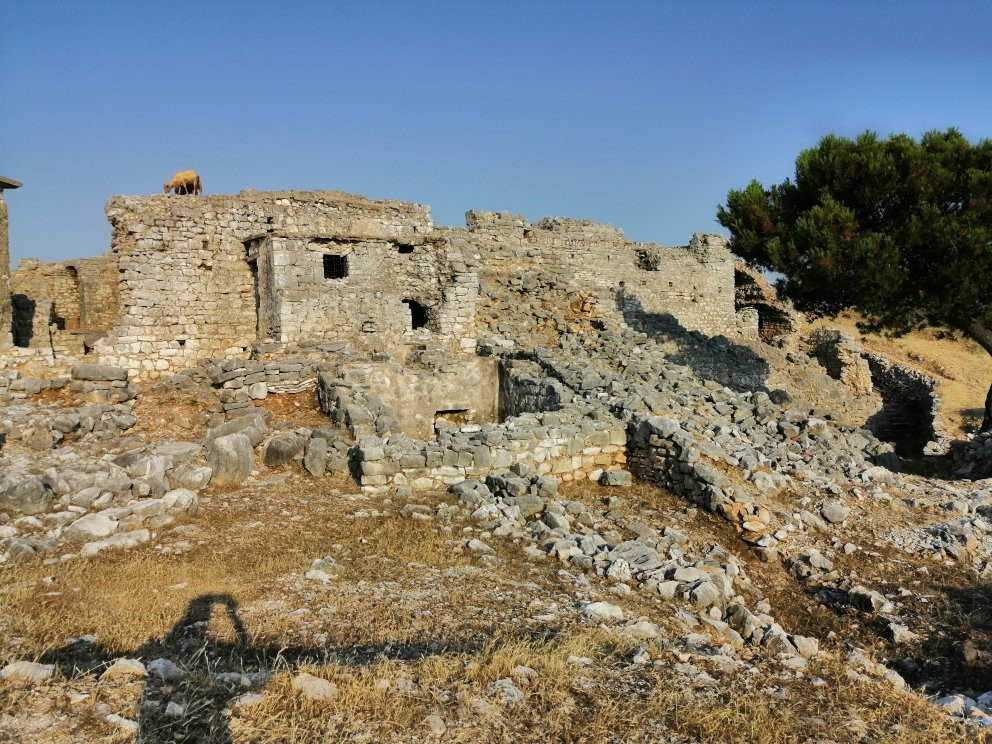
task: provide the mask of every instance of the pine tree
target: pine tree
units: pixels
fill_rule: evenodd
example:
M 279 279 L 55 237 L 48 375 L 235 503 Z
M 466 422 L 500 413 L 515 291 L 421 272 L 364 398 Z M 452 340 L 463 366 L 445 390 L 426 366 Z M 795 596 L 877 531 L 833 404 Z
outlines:
M 733 252 L 759 267 L 784 274 L 778 289 L 802 308 L 833 314 L 848 307 L 861 311 L 875 328 L 901 333 L 928 325 L 960 330 L 992 354 L 992 295 L 988 283 L 992 273 L 992 139 L 972 144 L 954 128 L 925 133 L 918 142 L 903 133 L 881 140 L 876 133 L 866 132 L 853 140 L 830 135 L 797 156 L 794 177 L 767 189 L 755 180 L 743 189 L 729 191 L 726 205 L 718 208 L 718 221 L 730 231 Z M 992 389 L 990 385 L 982 431 L 992 430 Z

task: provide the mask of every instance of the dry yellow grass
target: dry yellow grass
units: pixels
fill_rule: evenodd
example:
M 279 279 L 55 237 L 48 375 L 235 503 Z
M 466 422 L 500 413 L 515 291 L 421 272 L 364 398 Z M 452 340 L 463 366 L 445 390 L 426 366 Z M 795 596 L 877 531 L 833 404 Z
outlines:
M 848 679 L 844 666 L 829 655 L 799 676 L 768 662 L 753 676 L 710 666 L 703 655 L 690 661 L 714 675 L 714 685 L 695 689 L 671 668 L 680 659 L 663 644 L 642 641 L 658 664 L 632 665 L 629 661 L 635 642 L 567 617 L 543 626 L 519 621 L 531 596 L 568 597 L 574 588 L 561 582 L 556 563 L 529 564 L 509 542 L 489 539 L 505 562 L 489 571 L 453 547 L 465 536 L 400 516 L 352 517 L 352 512 L 382 505 L 349 496 L 348 484 L 294 475 L 261 491 L 217 493 L 194 521 L 209 531 L 209 539 L 181 554 L 162 554 L 151 547 L 48 566 L 28 562 L 6 571 L 0 606 L 4 634 L 23 638 L 17 657 L 36 657 L 62 646 L 69 637 L 94 633 L 110 655 L 127 655 L 142 646 L 157 650 L 197 598 L 230 595 L 241 607 L 250 649 L 276 650 L 298 646 L 331 651 L 328 661 L 308 664 L 290 653 L 269 657 L 276 675 L 261 689 L 261 702 L 235 707 L 236 713 L 197 740 L 247 742 L 417 741 L 427 738 L 426 715 L 439 715 L 449 727 L 444 741 L 469 742 L 607 741 L 794 742 L 827 739 L 835 741 L 950 742 L 967 740 L 963 732 L 920 697 L 899 692 L 884 682 Z M 99 704 L 136 718 L 145 693 L 140 682 L 117 684 L 86 678 L 56 678 L 41 696 L 8 683 L 0 684 L 0 712 L 26 717 L 31 710 L 71 720 L 75 735 L 57 741 L 130 741 L 105 721 Z M 657 601 L 639 593 L 622 598 L 629 617 L 648 616 L 676 640 L 686 632 Z M 530 684 L 516 681 L 526 698 L 517 707 L 503 708 L 487 688 L 521 664 L 539 673 Z M 219 711 L 231 696 L 217 698 L 206 656 L 188 662 L 199 671 L 187 685 L 209 711 Z M 237 653 L 238 633 L 228 614 L 217 604 L 207 626 L 211 649 Z M 641 484 L 623 493 L 626 504 L 682 512 L 686 504 L 660 489 Z M 300 670 L 334 682 L 339 696 L 322 702 L 306 699 L 291 684 Z M 299 575 L 314 557 L 332 554 L 342 565 L 330 585 L 300 584 Z M 691 522 L 700 539 L 733 539 L 732 526 L 702 513 Z M 337 610 L 327 618 L 313 618 L 320 640 L 290 615 L 301 603 L 313 610 L 333 605 Z M 564 495 L 592 504 L 608 493 L 592 483 L 563 485 Z M 246 528 L 245 521 L 264 518 L 265 530 Z M 593 666 L 576 666 L 571 656 L 592 658 Z M 74 692 L 89 696 L 82 705 L 67 702 Z M 396 647 L 414 650 L 398 659 Z M 818 675 L 825 685 L 809 684 Z

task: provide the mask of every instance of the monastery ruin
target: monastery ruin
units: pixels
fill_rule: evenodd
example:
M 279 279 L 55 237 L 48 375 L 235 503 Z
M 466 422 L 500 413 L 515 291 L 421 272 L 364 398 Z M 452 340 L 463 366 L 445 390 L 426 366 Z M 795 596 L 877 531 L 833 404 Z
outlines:
M 535 224 L 506 213 L 469 211 L 465 229 L 436 226 L 426 206 L 396 201 L 377 201 L 336 192 L 244 192 L 234 197 L 112 197 L 105 208 L 113 228 L 111 251 L 105 256 L 58 263 L 23 260 L 11 276 L 12 342 L 22 356 L 38 355 L 68 364 L 86 353 L 98 362 L 126 367 L 138 378 L 151 379 L 180 370 L 206 358 L 248 354 L 263 346 L 344 341 L 360 349 L 403 356 L 410 348 L 425 344 L 473 352 L 480 281 L 527 268 L 566 275 L 576 286 L 595 293 L 600 312 L 669 313 L 687 328 L 714 335 L 738 330 L 734 290 L 734 262 L 722 237 L 696 234 L 687 247 L 673 249 L 627 240 L 619 229 L 587 221 L 548 217 Z
M 624 618 L 619 606 L 594 600 L 598 581 L 611 599 L 659 609 L 675 603 L 685 630 L 717 633 L 722 654 L 796 671 L 846 640 L 826 632 L 811 610 L 789 613 L 793 603 L 866 617 L 859 639 L 875 645 L 878 632 L 909 649 L 932 625 L 906 612 L 866 577 L 885 550 L 899 583 L 908 560 L 969 563 L 987 577 L 992 571 L 992 491 L 985 485 L 961 485 L 899 472 L 929 459 L 961 479 L 990 475 L 992 435 L 949 444 L 942 430 L 936 379 L 863 349 L 854 338 L 828 326 L 805 333 L 801 319 L 757 271 L 736 260 L 721 236 L 696 233 L 680 248 L 630 241 L 619 228 L 552 216 L 533 223 L 505 212 L 469 211 L 464 227 L 435 226 L 427 206 L 326 191 L 241 192 L 237 195 L 112 196 L 106 207 L 113 235 L 108 254 L 55 263 L 24 259 L 9 273 L 6 205 L 0 205 L 0 565 L 35 559 L 48 575 L 74 559 L 130 549 L 159 561 L 204 545 L 229 522 L 251 540 L 268 518 L 293 533 L 333 527 L 363 548 L 358 562 L 320 544 L 320 554 L 291 561 L 299 590 L 340 587 L 335 572 L 360 563 L 382 578 L 388 563 L 366 563 L 368 520 L 395 515 L 401 535 L 418 525 L 447 553 L 502 571 L 495 544 L 535 562 L 554 579 L 571 587 L 562 612 L 601 626 Z M 155 713 L 146 705 L 130 729 L 150 741 L 161 731 L 194 731 L 211 716 Z M 0 665 L 0 679 L 62 670 L 68 680 L 79 670 L 57 652 Z M 853 655 L 838 659 L 848 673 L 904 687 L 900 672 Z M 951 666 L 939 689 L 972 694 L 966 663 Z M 774 608 L 761 587 L 770 586 L 799 582 Z M 931 670 L 907 657 L 909 681 L 929 684 Z M 620 631 L 662 637 L 645 615 Z M 171 696 L 173 687 L 145 679 L 147 696 Z M 447 571 L 430 575 L 431 614 L 437 584 Z M 21 184 L 0 178 L 0 194 Z M 842 561 L 865 553 L 856 570 Z M 885 626 L 869 631 L 884 607 Z M 364 579 L 360 605 L 370 604 Z
M 0 284 L 0 351 L 9 368 L 49 376 L 64 374 L 81 361 L 125 369 L 131 381 L 151 381 L 232 358 L 270 364 L 303 364 L 307 374 L 252 375 L 227 410 L 248 407 L 247 386 L 265 380 L 275 390 L 317 385 L 317 363 L 345 347 L 374 372 L 365 382 L 393 405 L 407 432 L 422 437 L 433 434 L 435 420 L 493 421 L 512 408 L 502 387 L 512 376 L 478 348 L 529 326 L 562 330 L 613 323 L 675 340 L 699 372 L 740 389 L 765 389 L 769 356 L 778 340 L 791 337 L 797 329 L 796 315 L 780 301 L 758 272 L 734 258 L 722 236 L 696 233 L 686 246 L 674 248 L 628 240 L 620 229 L 585 220 L 549 216 L 535 223 L 504 212 L 468 211 L 465 227 L 436 226 L 426 205 L 327 191 L 243 191 L 235 196 L 114 196 L 105 205 L 113 236 L 108 254 L 56 263 L 25 259 Z M 851 371 L 825 363 L 821 348 L 814 355 L 856 396 L 891 390 L 890 404 L 873 419 L 881 433 L 906 431 L 915 452 L 942 441 L 933 425 L 934 387 L 912 381 L 899 369 L 872 361 L 877 380 L 850 384 Z M 6 213 L 0 211 L 0 261 L 6 266 Z M 735 338 L 730 347 L 704 350 L 700 339 Z M 431 356 L 444 358 L 448 374 L 440 375 L 422 362 Z M 519 303 L 513 298 L 538 296 L 541 300 Z M 218 384 L 239 385 L 236 374 Z M 20 183 L 4 179 L 0 184 L 15 189 Z

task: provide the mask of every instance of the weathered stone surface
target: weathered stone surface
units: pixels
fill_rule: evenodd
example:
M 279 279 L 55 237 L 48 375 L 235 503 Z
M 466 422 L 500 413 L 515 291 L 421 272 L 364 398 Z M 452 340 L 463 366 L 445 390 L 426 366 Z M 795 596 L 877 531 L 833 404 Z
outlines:
M 631 473 L 625 470 L 612 470 L 604 472 L 600 478 L 600 483 L 605 486 L 617 487 L 630 486 L 633 481 Z
M 311 474 L 315 476 L 323 476 L 326 467 L 328 448 L 326 439 L 320 438 L 311 438 L 306 445 L 303 462 L 304 468 Z
M 600 602 L 583 603 L 580 608 L 585 615 L 590 619 L 597 622 L 602 622 L 610 620 L 622 620 L 624 616 L 621 608 L 616 605 L 606 602 L 598 601 Z
M 90 556 L 111 549 L 129 549 L 149 541 L 151 537 L 150 530 L 141 529 L 128 532 L 118 533 L 96 541 L 85 543 L 80 550 L 80 556 Z
M 93 513 L 80 518 L 68 526 L 65 532 L 66 536 L 75 539 L 85 539 L 106 537 L 114 533 L 118 527 L 118 520 L 101 513 Z
M 73 379 L 91 381 L 126 381 L 128 378 L 128 370 L 107 365 L 97 364 L 77 364 L 71 368 L 71 375 Z
M 211 484 L 216 486 L 233 485 L 240 483 L 250 476 L 253 463 L 253 449 L 248 436 L 241 432 L 218 437 L 207 444 L 207 460 L 212 471 Z
M 54 673 L 55 666 L 51 664 L 43 664 L 27 661 L 15 661 L 0 669 L 0 679 L 17 680 L 25 680 L 36 683 L 43 682 L 49 679 Z
M 821 514 L 826 521 L 835 524 L 844 522 L 850 516 L 850 511 L 842 502 L 834 500 L 829 500 L 824 502 L 821 508 Z
M 280 467 L 289 463 L 300 453 L 304 445 L 304 441 L 294 433 L 283 433 L 275 436 L 267 441 L 262 447 L 262 461 L 265 466 L 271 468 Z
M 295 676 L 292 682 L 292 687 L 305 697 L 318 701 L 324 701 L 333 699 L 337 697 L 339 693 L 337 686 L 332 682 L 315 676 L 310 674 L 301 672 Z
M 5 476 L 0 476 L 0 511 L 11 511 L 24 514 L 35 514 L 48 510 L 54 498 L 52 493 L 39 478 L 32 476 L 26 476 L 12 473 Z
M 247 436 L 252 447 L 256 446 L 262 442 L 268 430 L 264 414 L 260 413 L 250 413 L 230 420 L 208 431 L 205 438 L 205 443 L 208 447 L 215 439 L 237 433 L 242 433 Z

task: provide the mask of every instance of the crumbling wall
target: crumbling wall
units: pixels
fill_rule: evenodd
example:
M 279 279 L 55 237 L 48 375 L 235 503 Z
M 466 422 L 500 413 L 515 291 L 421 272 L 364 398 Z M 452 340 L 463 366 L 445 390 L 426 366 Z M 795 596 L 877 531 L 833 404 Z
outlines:
M 119 272 L 117 263 L 113 256 L 106 255 L 96 257 L 74 260 L 66 264 L 75 271 L 78 280 L 79 330 L 85 334 L 101 335 L 112 328 L 118 320 L 120 315 L 118 286 Z
M 735 308 L 742 320 L 742 326 L 757 334 L 761 341 L 770 344 L 798 330 L 798 316 L 789 304 L 779 300 L 776 292 L 760 273 L 742 261 L 737 261 L 734 265 Z
M 74 331 L 80 328 L 80 312 L 78 272 L 65 263 L 56 263 L 42 262 L 37 259 L 28 258 L 21 260 L 11 275 L 11 291 L 13 295 L 18 295 L 40 304 L 50 302 L 52 306 L 52 321 L 59 329 Z M 21 317 L 16 323 L 23 324 L 29 321 Z M 22 301 L 21 305 L 26 306 L 27 302 Z
M 121 318 L 117 326 L 96 347 L 106 362 L 136 370 L 147 378 L 189 366 L 200 358 L 244 355 L 259 339 L 256 316 L 266 287 L 260 283 L 266 267 L 249 264 L 249 251 L 267 237 L 309 241 L 313 239 L 415 244 L 434 229 L 426 206 L 393 201 L 376 201 L 335 192 L 242 192 L 235 196 L 183 197 L 114 197 L 107 204 L 107 214 L 114 229 L 112 250 L 119 261 Z M 347 336 L 351 326 L 340 328 L 310 325 L 299 332 L 322 332 L 318 338 L 330 340 Z M 291 263 L 277 264 L 272 258 L 270 288 L 281 275 L 290 283 L 296 275 Z M 290 250 L 282 260 L 291 260 Z
M 687 247 L 671 249 L 627 240 L 619 229 L 582 220 L 549 217 L 535 224 L 504 213 L 468 212 L 466 228 L 435 228 L 426 206 L 396 201 L 377 201 L 336 192 L 242 192 L 235 196 L 190 196 L 112 197 L 106 207 L 113 230 L 111 264 L 101 276 L 117 276 L 117 282 L 88 285 L 89 266 L 73 262 L 82 303 L 75 309 L 57 292 L 56 307 L 68 323 L 109 330 L 94 346 L 104 363 L 125 367 L 146 378 L 191 367 L 200 359 L 248 355 L 260 342 L 345 341 L 367 351 L 405 355 L 418 344 L 428 342 L 468 351 L 475 348 L 480 275 L 510 278 L 526 268 L 562 275 L 579 290 L 593 292 L 596 313 L 612 313 L 637 322 L 660 320 L 712 335 L 736 331 L 733 260 L 721 236 L 696 234 Z M 87 286 L 106 299 L 94 306 L 116 306 L 118 313 L 88 313 Z
M 479 281 L 473 265 L 452 252 L 446 241 L 422 241 L 415 244 L 390 241 L 316 237 L 300 238 L 269 236 L 250 243 L 247 259 L 255 262 L 258 285 L 260 337 L 284 343 L 304 339 L 361 339 L 370 347 L 388 350 L 416 340 L 461 343 L 472 335 Z
M 8 210 L 3 194 L 4 189 L 0 188 L 0 350 L 8 349 L 12 342 L 11 333 L 12 313 L 10 283 L 10 266 L 8 220 Z
M 919 371 L 896 363 L 878 354 L 865 352 L 864 357 L 870 368 L 874 385 L 882 395 L 883 407 L 869 419 L 866 425 L 878 438 L 894 443 L 898 454 L 905 457 L 916 457 L 922 454 L 941 454 L 946 451 L 948 445 L 939 415 L 941 400 L 937 392 L 938 383 L 935 379 Z
M 549 217 L 532 225 L 522 217 L 500 212 L 469 211 L 466 216 L 467 230 L 447 228 L 452 241 L 481 256 L 483 277 L 491 275 L 517 275 L 522 268 L 567 274 L 579 287 L 597 292 L 602 310 L 637 315 L 662 315 L 672 317 L 686 328 L 714 335 L 731 332 L 737 328 L 734 307 L 733 259 L 723 238 L 716 235 L 695 234 L 687 247 L 665 248 L 655 244 L 630 242 L 618 228 L 583 220 Z
M 36 259 L 22 259 L 11 275 L 11 291 L 16 297 L 13 304 L 19 314 L 12 319 L 12 323 L 22 337 L 33 324 L 39 323 L 42 315 L 35 308 L 51 306 L 51 316 L 44 319 L 45 324 L 53 323 L 57 330 L 81 333 L 97 337 L 113 326 L 119 316 L 119 302 L 117 289 L 118 273 L 116 261 L 108 255 L 61 262 L 42 262 Z M 15 345 L 25 346 L 29 345 L 15 341 Z M 36 339 L 34 347 L 41 342 Z
M 941 400 L 937 392 L 938 383 L 935 379 L 919 371 L 897 363 L 879 354 L 865 351 L 850 334 L 831 328 L 818 328 L 802 339 L 811 356 L 817 359 L 831 377 L 838 380 L 859 398 L 877 395 L 881 400 L 881 407 L 867 419 L 865 426 L 880 439 L 893 443 L 898 454 L 905 457 L 917 457 L 923 454 L 937 454 L 946 451 L 947 441 L 939 413 Z
M 360 386 L 375 396 L 393 412 L 404 434 L 419 439 L 433 438 L 440 427 L 449 423 L 470 424 L 495 423 L 498 417 L 498 360 L 491 357 L 466 356 L 439 366 L 403 365 L 386 362 L 365 362 L 355 363 L 339 370 L 340 379 Z
M 875 390 L 872 378 L 872 370 L 864 356 L 864 351 L 851 335 L 833 328 L 820 328 L 814 330 L 802 340 L 810 355 L 820 363 L 831 377 L 838 380 L 856 395 L 869 395 Z

